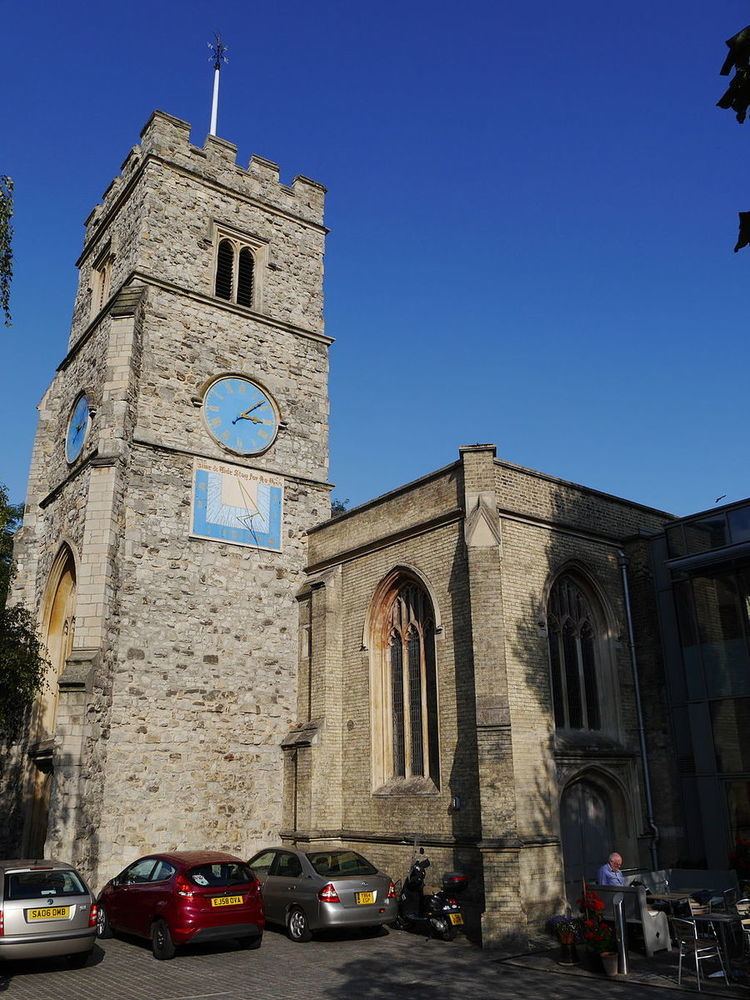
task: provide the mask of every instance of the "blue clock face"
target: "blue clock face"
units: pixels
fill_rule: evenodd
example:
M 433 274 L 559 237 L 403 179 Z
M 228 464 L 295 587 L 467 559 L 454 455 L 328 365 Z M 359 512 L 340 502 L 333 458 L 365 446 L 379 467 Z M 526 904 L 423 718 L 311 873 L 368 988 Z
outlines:
M 278 420 L 275 408 L 268 397 L 256 384 L 245 378 L 234 376 L 228 376 L 219 379 L 212 384 L 204 398 L 204 416 L 210 433 L 221 446 L 240 455 L 257 454 L 267 449 L 274 441 L 278 428 Z
M 88 401 L 85 395 L 81 395 L 75 404 L 69 420 L 66 438 L 66 458 L 69 463 L 74 462 L 81 454 L 88 431 L 90 420 L 90 410 Z

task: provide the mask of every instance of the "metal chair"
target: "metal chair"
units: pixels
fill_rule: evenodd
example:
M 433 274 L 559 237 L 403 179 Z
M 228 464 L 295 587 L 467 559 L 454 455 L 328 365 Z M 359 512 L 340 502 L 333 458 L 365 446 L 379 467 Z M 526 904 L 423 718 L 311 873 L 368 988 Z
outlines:
M 695 921 L 678 918 L 672 918 L 673 933 L 679 948 L 678 975 L 678 985 L 681 985 L 682 968 L 683 958 L 693 955 L 694 960 L 698 991 L 701 991 L 701 985 L 700 962 L 710 959 L 718 959 L 727 987 L 729 982 L 718 941 L 712 927 L 709 925 L 709 937 L 699 937 Z

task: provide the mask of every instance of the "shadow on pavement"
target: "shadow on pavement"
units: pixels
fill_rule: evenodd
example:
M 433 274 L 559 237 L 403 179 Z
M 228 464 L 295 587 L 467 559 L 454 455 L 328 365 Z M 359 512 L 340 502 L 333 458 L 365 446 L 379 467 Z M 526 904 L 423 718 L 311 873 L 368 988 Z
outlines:
M 64 957 L 42 959 L 14 960 L 0 966 L 0 992 L 7 991 L 13 977 L 29 976 L 42 973 L 65 972 L 78 968 L 89 968 L 99 965 L 104 959 L 105 953 L 99 945 L 95 944 L 84 966 L 75 966 Z

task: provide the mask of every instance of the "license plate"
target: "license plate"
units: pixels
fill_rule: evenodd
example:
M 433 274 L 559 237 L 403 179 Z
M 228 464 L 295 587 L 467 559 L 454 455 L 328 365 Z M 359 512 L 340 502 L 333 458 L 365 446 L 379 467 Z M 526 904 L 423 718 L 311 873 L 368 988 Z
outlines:
M 464 922 L 463 915 L 459 913 L 450 913 L 449 917 L 451 924 L 456 925 L 462 925 Z
M 27 911 L 27 919 L 30 921 L 43 920 L 56 920 L 69 918 L 70 912 L 70 907 L 66 906 L 61 906 L 57 907 L 48 907 L 31 909 Z
M 215 897 L 211 898 L 211 905 L 214 907 L 242 904 L 244 898 L 240 895 L 235 896 Z
M 356 902 L 358 905 L 375 904 L 375 892 L 370 891 L 368 892 L 359 892 L 355 894 Z

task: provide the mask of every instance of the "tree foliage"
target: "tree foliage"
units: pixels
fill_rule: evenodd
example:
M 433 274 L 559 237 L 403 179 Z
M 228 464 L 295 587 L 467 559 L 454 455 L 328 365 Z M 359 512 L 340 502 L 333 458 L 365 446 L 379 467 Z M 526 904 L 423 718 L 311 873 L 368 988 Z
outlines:
M 22 505 L 10 504 L 6 488 L 0 483 L 0 736 L 6 740 L 17 736 L 27 718 L 29 710 L 36 696 L 43 689 L 48 663 L 31 614 L 22 605 L 6 606 L 13 573 L 13 537 L 21 522 L 23 510 Z
M 350 502 L 349 498 L 342 499 L 340 498 L 333 498 L 331 502 L 331 517 L 335 517 L 347 511 L 349 507 Z
M 0 309 L 4 313 L 6 327 L 11 325 L 10 301 L 10 292 L 13 269 L 13 259 L 12 244 L 13 228 L 11 222 L 13 214 L 13 180 L 8 176 L 0 176 Z

